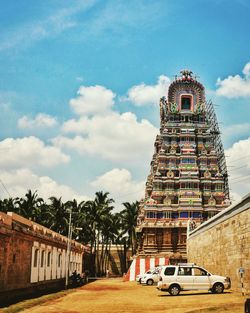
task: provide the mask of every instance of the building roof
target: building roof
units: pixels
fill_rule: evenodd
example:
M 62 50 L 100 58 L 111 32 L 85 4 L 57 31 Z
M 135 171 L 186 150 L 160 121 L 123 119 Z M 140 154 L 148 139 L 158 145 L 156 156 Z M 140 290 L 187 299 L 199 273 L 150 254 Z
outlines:
M 2 226 L 10 230 L 14 229 L 16 230 L 18 229 L 14 226 L 17 225 L 21 226 L 21 229 L 25 231 L 26 234 L 31 234 L 29 235 L 35 236 L 51 241 L 56 241 L 62 244 L 66 245 L 68 240 L 68 238 L 52 230 L 33 221 L 25 218 L 13 212 L 9 212 L 5 213 L 0 211 L 0 227 Z M 88 251 L 89 249 L 88 247 L 74 240 L 71 241 L 71 246 L 83 251 Z

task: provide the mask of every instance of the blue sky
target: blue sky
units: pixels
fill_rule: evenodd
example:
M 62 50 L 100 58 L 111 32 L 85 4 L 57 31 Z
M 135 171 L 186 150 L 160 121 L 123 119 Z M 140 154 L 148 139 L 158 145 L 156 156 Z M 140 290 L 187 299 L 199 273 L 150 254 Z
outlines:
M 250 145 L 250 123 L 249 119 L 250 99 L 250 42 L 249 38 L 250 24 L 250 1 L 214 1 L 197 0 L 159 1 L 65 1 L 61 0 L 27 1 L 10 1 L 3 3 L 0 15 L 0 62 L 1 66 L 0 87 L 0 161 L 1 197 L 8 196 L 2 182 L 12 196 L 23 196 L 27 189 L 37 190 L 45 198 L 51 195 L 62 196 L 65 200 L 70 198 L 85 199 L 92 197 L 96 190 L 108 190 L 117 202 L 133 201 L 143 196 L 144 184 L 149 171 L 149 163 L 152 158 L 154 139 L 159 127 L 158 99 L 166 94 L 170 82 L 181 69 L 188 68 L 197 74 L 207 91 L 207 98 L 214 101 L 222 131 L 230 173 L 232 194 L 235 201 L 249 191 L 250 161 L 248 157 Z

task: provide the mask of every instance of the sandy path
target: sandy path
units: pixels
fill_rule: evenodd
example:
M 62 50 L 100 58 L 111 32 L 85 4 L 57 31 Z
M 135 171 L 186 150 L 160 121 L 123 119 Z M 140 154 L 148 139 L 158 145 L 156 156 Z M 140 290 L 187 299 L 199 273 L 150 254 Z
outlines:
M 142 312 L 146 313 L 153 312 L 168 312 L 172 313 L 201 312 L 227 312 L 234 313 L 243 312 L 244 299 L 241 295 L 233 293 L 226 293 L 219 295 L 215 295 L 210 293 L 200 292 L 182 292 L 178 297 L 173 297 L 166 293 L 158 291 L 155 286 L 142 286 L 132 282 L 124 282 L 120 279 L 110 279 L 106 280 L 100 280 L 90 283 L 59 299 L 50 301 L 21 312 L 26 313 L 78 313 L 82 312 L 89 313 L 103 312 L 101 313 Z

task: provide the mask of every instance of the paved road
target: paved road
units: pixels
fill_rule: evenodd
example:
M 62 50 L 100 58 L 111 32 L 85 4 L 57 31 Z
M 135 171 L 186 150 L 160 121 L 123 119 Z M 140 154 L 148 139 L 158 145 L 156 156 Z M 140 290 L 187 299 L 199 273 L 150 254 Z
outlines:
M 134 282 L 124 282 L 120 279 L 108 279 L 104 280 L 99 280 L 77 289 L 73 292 L 59 299 L 53 300 L 21 312 L 26 313 L 94 313 L 98 312 L 107 313 L 113 313 L 130 312 L 137 313 L 141 312 L 146 313 L 161 313 L 165 312 L 172 313 L 196 313 L 211 312 L 216 313 L 221 312 L 240 313 L 244 312 L 243 310 L 244 298 L 239 294 L 231 293 L 227 292 L 220 295 L 216 295 L 205 292 L 184 292 L 176 297 L 170 296 L 169 294 L 158 291 L 155 286 L 141 286 Z

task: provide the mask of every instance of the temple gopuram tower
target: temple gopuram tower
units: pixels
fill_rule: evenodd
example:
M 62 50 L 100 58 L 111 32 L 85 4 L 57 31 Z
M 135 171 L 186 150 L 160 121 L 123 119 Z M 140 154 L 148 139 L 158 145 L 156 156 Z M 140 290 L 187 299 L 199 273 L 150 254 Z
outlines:
M 169 258 L 172 262 L 185 261 L 186 257 L 186 247 L 187 225 L 197 226 L 205 220 L 210 218 L 230 205 L 226 163 L 218 125 L 212 102 L 206 102 L 204 86 L 192 75 L 190 70 L 183 70 L 180 77 L 176 77 L 169 87 L 168 96 L 160 99 L 160 132 L 155 141 L 155 149 L 151 163 L 150 173 L 146 181 L 145 199 L 141 200 L 138 218 L 137 231 L 139 240 L 138 245 L 138 256 L 160 256 Z

